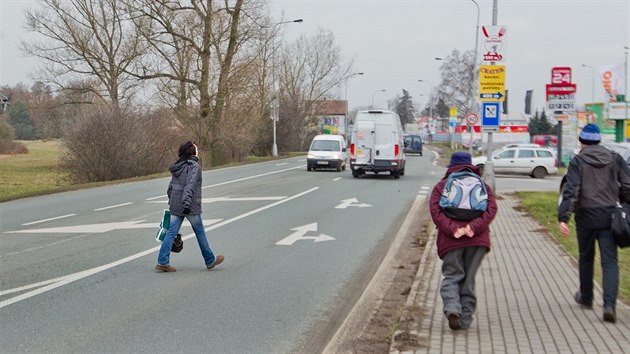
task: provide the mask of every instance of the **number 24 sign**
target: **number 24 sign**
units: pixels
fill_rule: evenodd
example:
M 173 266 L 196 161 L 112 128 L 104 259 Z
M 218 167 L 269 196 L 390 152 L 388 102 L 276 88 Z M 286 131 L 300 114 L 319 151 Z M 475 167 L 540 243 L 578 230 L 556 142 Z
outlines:
M 552 70 L 551 81 L 552 85 L 570 85 L 572 81 L 571 75 L 572 77 L 571 68 L 569 67 L 553 67 Z

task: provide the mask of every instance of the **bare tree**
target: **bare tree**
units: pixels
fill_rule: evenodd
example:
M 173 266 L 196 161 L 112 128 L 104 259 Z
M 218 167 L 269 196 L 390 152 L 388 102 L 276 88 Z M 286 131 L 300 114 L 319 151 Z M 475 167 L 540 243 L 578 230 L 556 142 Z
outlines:
M 212 163 L 221 157 L 213 151 L 226 135 L 219 133 L 230 108 L 231 85 L 235 82 L 241 82 L 238 69 L 243 69 L 243 61 L 254 60 L 245 56 L 240 58 L 238 54 L 248 44 L 255 28 L 260 28 L 256 21 L 260 16 L 260 0 L 237 0 L 233 1 L 199 0 L 182 1 L 168 0 L 126 0 L 138 31 L 152 48 L 131 72 L 140 79 L 160 79 L 160 89 L 175 110 L 178 118 L 183 125 L 192 131 L 206 156 L 212 158 L 208 162 Z
M 340 49 L 336 44 L 332 32 L 321 29 L 312 37 L 302 36 L 294 43 L 284 48 L 280 69 L 280 113 L 278 146 L 280 150 L 288 151 L 293 150 L 303 150 L 306 137 L 316 129 L 317 121 L 317 101 L 334 97 L 335 91 L 352 70 L 352 62 L 344 63 Z
M 31 43 L 23 42 L 21 47 L 26 53 L 43 59 L 47 62 L 42 71 L 42 81 L 52 83 L 62 90 L 74 90 L 78 89 L 68 83 L 91 79 L 94 85 L 87 88 L 104 101 L 110 101 L 117 107 L 120 101 L 133 95 L 138 82 L 124 72 L 136 59 L 143 50 L 140 46 L 139 35 L 130 30 L 130 22 L 120 0 L 39 0 L 39 6 L 26 12 L 26 28 L 43 36 L 45 40 Z
M 475 100 L 474 93 L 474 55 L 472 51 L 466 51 L 462 53 L 455 49 L 451 53 L 443 62 L 440 68 L 442 80 L 437 89 L 438 95 L 444 99 L 446 104 L 450 107 L 457 107 L 460 118 L 464 117 L 468 113 L 472 111 Z

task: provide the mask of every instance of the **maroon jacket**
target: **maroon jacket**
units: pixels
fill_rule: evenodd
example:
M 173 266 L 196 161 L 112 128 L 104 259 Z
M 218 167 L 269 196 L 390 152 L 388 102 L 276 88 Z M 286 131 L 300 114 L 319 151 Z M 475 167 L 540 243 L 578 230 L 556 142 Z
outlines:
M 494 195 L 486 183 L 486 187 L 488 194 L 488 203 L 487 210 L 479 217 L 470 221 L 462 221 L 449 218 L 443 212 L 439 205 L 439 201 L 445 184 L 449 174 L 459 171 L 463 169 L 468 169 L 479 175 L 479 169 L 473 165 L 456 165 L 448 168 L 444 178 L 435 186 L 431 194 L 430 201 L 430 210 L 431 216 L 438 230 L 437 241 L 437 248 L 439 257 L 442 258 L 449 251 L 459 248 L 473 246 L 477 246 L 484 247 L 490 250 L 490 233 L 489 226 L 497 212 L 497 205 Z M 457 240 L 453 235 L 458 228 L 464 227 L 469 224 L 475 235 L 471 238 L 465 235 Z

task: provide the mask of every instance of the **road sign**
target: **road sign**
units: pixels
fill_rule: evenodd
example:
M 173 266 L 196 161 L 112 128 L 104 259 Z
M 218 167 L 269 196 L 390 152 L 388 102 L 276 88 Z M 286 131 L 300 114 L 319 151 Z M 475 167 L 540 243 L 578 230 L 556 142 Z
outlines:
M 482 120 L 482 128 L 498 128 L 500 119 L 500 102 L 482 102 L 481 106 Z
M 497 100 L 501 101 L 505 100 L 505 74 L 506 70 L 504 65 L 482 65 L 479 69 L 479 87 L 480 101 Z M 494 95 L 499 96 L 496 99 Z M 487 95 L 491 97 L 483 97 Z
M 450 107 L 449 114 L 450 112 L 450 117 L 457 117 L 458 113 L 458 111 L 457 107 Z
M 471 113 L 466 116 L 466 122 L 471 125 L 475 125 L 479 122 L 479 118 L 478 117 L 475 113 Z
M 613 120 L 625 120 L 629 111 L 628 106 L 628 102 L 612 102 L 608 103 L 608 119 Z
M 569 74 L 562 70 L 556 79 L 556 82 L 561 82 L 561 84 L 546 84 L 546 99 L 547 103 L 546 108 L 551 111 L 571 112 L 575 111 L 575 100 L 576 84 L 566 83 L 566 80 L 570 80 L 570 70 L 569 70 Z M 553 68 L 556 69 L 569 69 L 571 68 Z
M 499 62 L 504 61 L 504 48 L 506 28 L 505 26 L 482 26 L 483 42 L 483 46 L 485 50 L 482 52 L 483 60 L 490 62 Z

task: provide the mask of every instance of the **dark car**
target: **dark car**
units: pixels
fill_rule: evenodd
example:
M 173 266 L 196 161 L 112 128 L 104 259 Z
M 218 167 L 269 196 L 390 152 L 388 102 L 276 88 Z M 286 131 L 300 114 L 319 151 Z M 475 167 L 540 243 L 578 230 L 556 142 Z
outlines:
M 404 152 L 407 154 L 419 154 L 421 157 L 423 154 L 423 144 L 422 139 L 420 135 L 414 135 L 410 134 L 408 135 L 404 135 Z

